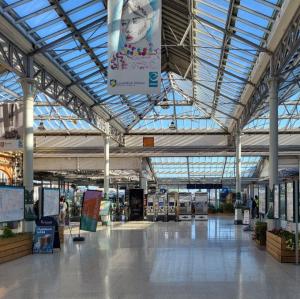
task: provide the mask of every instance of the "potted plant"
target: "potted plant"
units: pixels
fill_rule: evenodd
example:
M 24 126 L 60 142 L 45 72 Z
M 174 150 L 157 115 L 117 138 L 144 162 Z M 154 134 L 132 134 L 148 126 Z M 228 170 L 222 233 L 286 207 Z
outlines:
M 255 225 L 255 231 L 254 238 L 257 244 L 261 246 L 265 246 L 266 244 L 266 240 L 267 224 L 268 223 L 264 222 L 257 221 Z

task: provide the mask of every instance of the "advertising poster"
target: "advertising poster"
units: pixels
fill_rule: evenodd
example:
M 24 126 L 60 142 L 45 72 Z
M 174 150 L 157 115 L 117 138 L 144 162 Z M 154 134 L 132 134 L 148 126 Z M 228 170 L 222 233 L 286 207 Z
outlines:
M 21 138 L 23 134 L 23 104 L 21 103 L 7 102 L 9 103 L 0 103 L 0 151 L 16 151 L 21 150 L 23 146 Z
M 101 202 L 100 211 L 100 216 L 108 216 L 110 212 L 110 201 L 103 201 Z
M 101 191 L 91 190 L 87 190 L 84 195 L 81 216 L 80 225 L 80 229 L 83 230 L 87 231 L 96 232 L 97 224 L 99 216 L 100 205 L 102 197 L 102 193 Z
M 33 251 L 33 253 L 53 253 L 54 232 L 54 227 L 52 226 L 36 226 L 34 238 Z
M 287 204 L 287 209 L 286 207 L 287 215 L 287 220 L 290 221 L 294 221 L 294 205 L 293 188 L 293 183 L 291 182 L 286 184 Z
M 43 216 L 55 216 L 59 215 L 59 194 L 60 196 L 59 189 L 57 188 L 53 189 L 47 188 L 43 188 L 43 195 L 42 208 L 42 212 Z
M 266 187 L 264 185 L 260 185 L 262 186 L 259 186 L 259 213 L 264 214 L 266 213 Z
M 276 185 L 274 187 L 274 218 L 278 219 L 279 217 L 279 187 L 280 186 Z
M 108 73 L 108 92 L 113 95 L 120 94 L 156 94 L 160 93 L 161 75 L 161 0 L 109 0 L 108 5 L 109 58 Z
M 3 222 L 16 221 L 23 220 L 24 218 L 24 188 L 10 187 L 6 187 L 2 186 L 4 187 L 0 187 L 0 223 Z

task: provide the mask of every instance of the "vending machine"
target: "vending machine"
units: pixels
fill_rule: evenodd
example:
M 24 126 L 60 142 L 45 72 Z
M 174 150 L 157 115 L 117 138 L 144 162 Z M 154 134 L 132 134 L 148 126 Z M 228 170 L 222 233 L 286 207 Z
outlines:
M 154 193 L 150 193 L 149 195 L 148 193 L 147 201 L 146 212 L 146 216 L 148 221 L 155 221 L 156 217 L 156 205 L 157 207 L 156 200 L 156 194 Z
M 144 206 L 144 190 L 142 189 L 130 189 L 129 192 L 129 219 L 134 221 L 137 220 L 143 220 Z
M 166 221 L 167 215 L 167 193 L 158 193 L 157 196 L 157 211 L 156 220 L 159 221 Z
M 191 210 L 191 205 L 192 197 L 191 193 L 179 193 L 179 220 L 190 220 L 192 219 Z
M 207 220 L 208 218 L 208 193 L 206 192 L 196 192 L 195 195 L 195 220 Z
M 172 220 L 177 221 L 178 219 L 177 211 L 178 199 L 178 193 L 176 192 L 169 192 L 167 196 L 168 201 L 167 208 L 167 221 Z

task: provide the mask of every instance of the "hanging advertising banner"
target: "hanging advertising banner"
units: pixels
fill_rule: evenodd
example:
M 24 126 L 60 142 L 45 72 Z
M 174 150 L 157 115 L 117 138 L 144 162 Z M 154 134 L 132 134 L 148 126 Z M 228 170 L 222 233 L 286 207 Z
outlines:
M 108 5 L 109 61 L 108 70 L 108 92 L 113 95 L 120 94 L 156 94 L 160 93 L 161 75 L 161 0 L 109 0 Z
M 100 204 L 102 197 L 102 191 L 88 190 L 84 193 L 84 196 L 81 215 L 80 225 L 80 229 L 83 230 L 87 231 L 96 232 L 97 224 L 99 216 Z
M 23 107 L 22 103 L 9 102 L 7 103 L 1 103 L 0 106 L 0 151 L 14 151 L 21 150 L 22 148 L 23 121 Z

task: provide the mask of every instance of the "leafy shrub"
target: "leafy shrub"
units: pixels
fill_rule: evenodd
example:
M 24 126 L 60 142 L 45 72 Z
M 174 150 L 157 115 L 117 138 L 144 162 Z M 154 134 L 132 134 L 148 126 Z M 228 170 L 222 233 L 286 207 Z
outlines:
M 286 248 L 291 250 L 295 250 L 296 245 L 296 241 L 295 239 L 296 235 L 295 234 L 285 230 L 281 229 L 274 229 L 270 231 L 270 232 L 284 239 L 286 244 Z M 298 241 L 299 243 L 299 249 L 300 247 L 300 233 L 299 235 Z
M 258 241 L 260 245 L 265 245 L 266 243 L 266 238 L 267 224 L 266 222 L 262 222 L 258 221 L 255 225 L 255 233 L 254 238 Z
M 226 213 L 234 213 L 234 207 L 232 203 L 224 203 L 223 206 L 223 211 Z
M 3 238 L 9 238 L 14 236 L 15 235 L 10 228 L 6 227 L 5 227 L 3 231 L 2 239 Z

